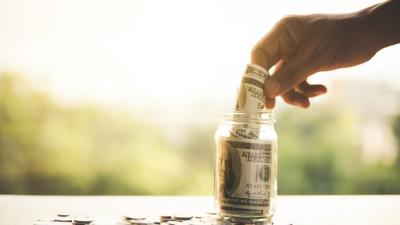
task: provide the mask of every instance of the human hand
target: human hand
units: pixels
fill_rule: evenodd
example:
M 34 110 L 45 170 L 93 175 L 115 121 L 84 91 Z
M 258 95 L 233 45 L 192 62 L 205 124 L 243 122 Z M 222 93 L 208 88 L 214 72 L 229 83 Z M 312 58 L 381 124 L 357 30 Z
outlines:
M 363 18 L 363 14 L 357 13 L 351 14 L 325 15 L 320 14 L 301 16 L 292 16 L 286 17 L 281 20 L 257 43 L 252 52 L 252 63 L 260 65 L 268 70 L 275 65 L 275 70 L 271 77 L 266 81 L 265 86 L 266 101 L 265 104 L 267 108 L 273 108 L 275 104 L 275 97 L 281 96 L 286 103 L 305 108 L 309 107 L 310 103 L 309 98 L 323 94 L 327 92 L 327 88 L 322 84 L 312 85 L 307 82 L 307 78 L 311 75 L 320 71 L 327 71 L 357 65 L 367 61 L 377 53 L 382 47 L 379 42 L 375 41 L 373 35 L 366 28 L 366 23 Z

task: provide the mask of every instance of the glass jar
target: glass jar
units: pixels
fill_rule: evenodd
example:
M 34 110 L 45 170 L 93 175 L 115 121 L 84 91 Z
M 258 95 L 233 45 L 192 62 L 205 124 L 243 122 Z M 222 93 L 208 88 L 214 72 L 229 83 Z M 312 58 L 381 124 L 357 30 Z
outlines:
M 273 125 L 275 121 L 271 110 L 259 110 L 254 112 L 232 111 L 226 112 L 221 115 L 218 128 L 215 135 L 216 147 L 215 184 L 214 196 L 216 211 L 221 218 L 230 219 L 250 219 L 263 220 L 270 223 L 275 209 L 277 193 L 277 135 Z

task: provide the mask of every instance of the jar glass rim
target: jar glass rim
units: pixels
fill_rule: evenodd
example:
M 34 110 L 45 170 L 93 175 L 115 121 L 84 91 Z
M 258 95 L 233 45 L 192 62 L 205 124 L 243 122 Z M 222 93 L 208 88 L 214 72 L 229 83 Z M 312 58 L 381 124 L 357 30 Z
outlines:
M 220 122 L 245 123 L 243 122 L 250 123 L 274 123 L 275 121 L 273 110 L 269 109 L 261 109 L 253 111 L 249 111 L 230 109 L 232 110 L 226 110 L 222 113 L 220 114 L 219 119 Z

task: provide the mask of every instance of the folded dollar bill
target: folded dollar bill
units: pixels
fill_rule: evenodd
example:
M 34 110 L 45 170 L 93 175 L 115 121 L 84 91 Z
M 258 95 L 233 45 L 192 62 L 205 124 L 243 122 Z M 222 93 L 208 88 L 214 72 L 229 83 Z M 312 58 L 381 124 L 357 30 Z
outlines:
M 267 70 L 257 65 L 253 64 L 248 64 L 246 68 L 245 72 L 242 78 L 237 100 L 236 106 L 236 110 L 241 111 L 256 111 L 264 108 L 265 97 L 264 92 L 264 84 L 266 79 L 270 76 Z

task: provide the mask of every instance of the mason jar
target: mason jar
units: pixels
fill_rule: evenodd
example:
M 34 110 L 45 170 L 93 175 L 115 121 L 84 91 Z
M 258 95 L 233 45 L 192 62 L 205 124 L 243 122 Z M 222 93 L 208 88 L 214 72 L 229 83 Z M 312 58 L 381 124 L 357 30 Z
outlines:
M 216 149 L 215 184 L 214 196 L 216 211 L 221 218 L 238 219 L 263 220 L 267 222 L 271 222 L 275 209 L 277 194 L 277 135 L 274 128 L 274 119 L 272 111 L 268 110 L 259 110 L 254 112 L 234 111 L 229 111 L 224 113 L 220 116 L 219 125 L 215 134 Z

